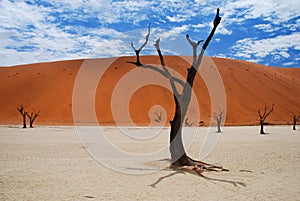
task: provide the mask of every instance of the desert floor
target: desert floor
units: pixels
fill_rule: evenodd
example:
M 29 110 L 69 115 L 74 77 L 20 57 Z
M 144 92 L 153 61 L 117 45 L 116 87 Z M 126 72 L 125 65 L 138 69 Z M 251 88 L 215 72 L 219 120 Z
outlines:
M 164 128 L 159 132 L 153 128 L 129 128 L 103 127 L 101 133 L 110 144 L 100 142 L 95 144 L 90 136 L 86 139 L 85 131 L 94 129 L 87 127 L 42 127 L 23 129 L 19 126 L 0 126 L 0 200 L 300 200 L 300 130 L 292 131 L 291 126 L 265 126 L 266 135 L 259 135 L 259 127 L 224 127 L 221 135 L 212 132 L 216 129 L 198 128 L 195 139 L 188 134 L 194 132 L 193 128 L 185 129 L 184 139 L 185 143 L 191 143 L 187 151 L 194 158 L 202 157 L 199 153 L 204 142 L 212 152 L 203 161 L 228 168 L 230 172 L 204 172 L 202 177 L 192 172 L 181 172 L 168 169 L 169 162 L 165 160 L 168 156 L 168 134 L 169 128 Z M 213 144 L 216 139 L 220 139 L 215 147 L 209 143 Z M 82 144 L 80 139 L 87 143 Z M 96 158 L 103 162 L 98 162 Z M 97 153 L 92 157 L 93 153 Z

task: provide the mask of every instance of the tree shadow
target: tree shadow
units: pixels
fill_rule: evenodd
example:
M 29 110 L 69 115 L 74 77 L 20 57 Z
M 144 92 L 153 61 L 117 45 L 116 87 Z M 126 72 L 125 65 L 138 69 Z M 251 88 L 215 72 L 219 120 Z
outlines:
M 193 168 L 168 168 L 164 170 L 171 171 L 175 171 L 165 176 L 163 176 L 159 178 L 153 183 L 149 185 L 150 187 L 155 188 L 156 188 L 159 183 L 168 178 L 178 174 L 182 174 L 186 175 L 186 173 L 187 173 L 198 176 L 205 179 L 210 181 L 226 183 L 231 184 L 236 187 L 239 186 L 246 187 L 246 184 L 243 182 L 230 180 L 214 178 L 203 175 L 202 172 L 200 172 Z

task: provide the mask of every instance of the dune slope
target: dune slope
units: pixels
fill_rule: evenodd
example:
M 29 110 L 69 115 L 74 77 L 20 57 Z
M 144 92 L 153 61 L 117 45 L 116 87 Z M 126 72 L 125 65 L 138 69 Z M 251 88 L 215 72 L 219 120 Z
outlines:
M 97 80 L 95 88 L 93 104 L 89 105 L 95 112 L 97 119 L 88 117 L 90 113 L 88 109 L 86 113 L 87 118 L 80 119 L 80 123 L 87 124 L 98 122 L 102 125 L 132 125 L 131 122 L 138 125 L 167 125 L 171 119 L 174 111 L 173 98 L 168 80 L 162 77 L 159 73 L 143 68 L 137 69 L 131 62 L 135 61 L 135 57 L 122 57 L 107 63 L 103 64 L 103 59 L 78 60 L 43 63 L 0 68 L 0 124 L 22 124 L 21 117 L 17 110 L 17 106 L 23 105 L 27 111 L 41 111 L 41 115 L 36 121 L 36 125 L 74 125 L 72 107 L 79 102 L 74 102 L 73 94 L 76 81 L 84 76 L 86 80 Z M 271 124 L 283 124 L 292 123 L 293 114 L 300 114 L 300 69 L 268 67 L 248 62 L 219 58 L 208 58 L 203 62 L 202 71 L 216 66 L 222 79 L 225 89 L 227 106 L 218 110 L 226 109 L 226 125 L 254 125 L 258 123 L 258 108 L 263 110 L 265 106 L 271 107 L 274 103 L 274 112 L 268 117 L 267 122 Z M 194 87 L 195 96 L 187 116 L 186 125 L 198 125 L 201 120 L 207 126 L 211 122 L 212 102 L 209 89 L 201 75 L 196 76 Z M 182 57 L 172 56 L 166 56 L 166 62 L 168 66 L 176 71 L 177 77 L 185 77 L 190 64 Z M 156 56 L 142 56 L 141 61 L 148 64 L 160 64 Z M 83 67 L 90 69 L 89 73 L 82 72 Z M 86 87 L 87 95 L 91 87 L 87 83 Z M 103 74 L 96 74 L 102 70 Z M 85 93 L 81 97 L 85 99 Z

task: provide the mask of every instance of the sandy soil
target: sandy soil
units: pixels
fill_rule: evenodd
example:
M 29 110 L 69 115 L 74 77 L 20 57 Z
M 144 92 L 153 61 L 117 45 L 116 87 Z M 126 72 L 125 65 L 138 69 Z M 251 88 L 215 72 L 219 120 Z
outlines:
M 300 178 L 300 130 L 292 131 L 291 126 L 268 126 L 264 129 L 268 134 L 263 136 L 258 134 L 259 127 L 225 127 L 217 145 L 204 161 L 228 168 L 230 172 L 210 172 L 204 173 L 206 178 L 187 172 L 176 172 L 168 169 L 168 162 L 164 160 L 166 156 L 164 154 L 156 155 L 147 162 L 137 159 L 132 164 L 125 158 L 118 158 L 118 154 L 114 155 L 103 152 L 103 156 L 107 162 L 112 161 L 115 167 L 120 171 L 113 170 L 96 161 L 89 153 L 88 144 L 81 144 L 78 136 L 75 127 L 39 127 L 32 129 L 22 129 L 18 126 L 0 126 L 0 200 L 299 200 L 300 194 L 299 182 Z M 165 128 L 155 135 L 148 135 L 154 128 L 124 128 L 122 131 L 115 127 L 103 127 L 102 131 L 113 144 L 119 149 L 131 153 L 130 158 L 134 159 L 136 154 L 152 153 L 167 148 L 169 128 Z M 188 150 L 189 155 L 199 159 L 199 151 L 207 135 L 214 135 L 215 128 L 209 131 L 208 128 L 199 128 L 197 134 Z M 186 128 L 184 139 L 188 141 L 190 129 Z M 136 139 L 135 133 L 143 134 L 144 139 Z M 126 136 L 129 132 L 133 132 L 130 137 Z M 92 128 L 86 127 L 82 129 L 88 130 Z

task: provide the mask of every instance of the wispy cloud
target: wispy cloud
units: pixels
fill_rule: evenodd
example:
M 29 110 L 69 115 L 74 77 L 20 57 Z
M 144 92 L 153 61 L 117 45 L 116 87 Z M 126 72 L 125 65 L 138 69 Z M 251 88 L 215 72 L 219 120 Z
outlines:
M 236 45 L 232 47 L 234 53 L 233 55 L 238 57 L 251 58 L 256 58 L 257 63 L 258 62 L 260 61 L 264 58 L 269 55 L 273 55 L 275 59 L 288 58 L 290 57 L 290 54 L 287 52 L 291 49 L 300 50 L 300 35 L 299 33 L 295 33 L 290 35 L 280 36 L 272 38 L 263 39 L 259 40 L 254 38 L 248 38 L 237 41 Z

